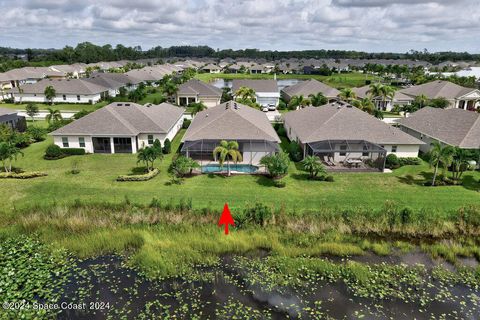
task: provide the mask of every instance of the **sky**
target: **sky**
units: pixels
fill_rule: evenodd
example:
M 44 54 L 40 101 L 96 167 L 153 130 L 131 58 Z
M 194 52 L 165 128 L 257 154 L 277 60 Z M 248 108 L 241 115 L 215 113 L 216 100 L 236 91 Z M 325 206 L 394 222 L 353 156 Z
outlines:
M 215 49 L 235 49 L 256 48 L 264 50 L 295 50 L 318 49 L 358 50 L 370 52 L 402 52 L 427 48 L 430 52 L 443 51 L 466 51 L 480 54 L 480 0 L 434 0 L 430 1 L 408 0 L 160 0 L 0 0 L 0 46 L 20 48 L 61 48 L 67 45 L 74 46 L 80 42 L 88 41 L 99 45 L 120 43 L 129 46 L 140 45 L 144 50 L 156 46 L 168 47 L 174 45 L 207 45 Z

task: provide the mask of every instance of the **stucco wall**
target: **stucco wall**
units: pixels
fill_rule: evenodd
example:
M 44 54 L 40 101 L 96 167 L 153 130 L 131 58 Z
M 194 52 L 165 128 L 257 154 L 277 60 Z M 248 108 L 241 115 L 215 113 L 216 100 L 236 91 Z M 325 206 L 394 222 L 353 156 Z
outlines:
M 87 153 L 93 153 L 93 147 L 92 138 L 88 136 L 54 136 L 54 143 L 59 146 L 59 147 L 64 148 L 62 140 L 62 137 L 67 137 L 68 139 L 69 147 L 67 148 L 81 148 L 79 142 L 79 138 L 82 137 L 85 139 L 85 148 L 84 148 Z
M 66 100 L 64 100 L 62 94 L 58 94 L 53 100 L 54 103 L 97 103 L 101 98 L 101 94 L 89 95 L 80 95 L 80 100 L 77 99 L 77 95 L 66 95 Z M 14 98 L 15 102 L 19 102 L 20 100 L 23 102 L 36 102 L 40 103 L 51 102 L 47 100 L 43 94 L 24 94 L 20 95 L 18 94 L 14 94 Z

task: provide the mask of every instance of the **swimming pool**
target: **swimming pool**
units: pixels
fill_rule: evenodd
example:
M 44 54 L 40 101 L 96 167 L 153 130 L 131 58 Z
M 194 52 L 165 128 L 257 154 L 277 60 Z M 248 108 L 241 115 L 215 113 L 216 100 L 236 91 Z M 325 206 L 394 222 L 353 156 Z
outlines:
M 230 170 L 233 172 L 250 173 L 254 173 L 258 171 L 259 167 L 253 165 L 245 164 L 230 164 Z M 204 165 L 201 167 L 202 173 L 211 173 L 222 172 L 227 172 L 227 164 L 224 164 L 223 168 L 221 168 L 219 164 L 211 164 L 207 165 Z

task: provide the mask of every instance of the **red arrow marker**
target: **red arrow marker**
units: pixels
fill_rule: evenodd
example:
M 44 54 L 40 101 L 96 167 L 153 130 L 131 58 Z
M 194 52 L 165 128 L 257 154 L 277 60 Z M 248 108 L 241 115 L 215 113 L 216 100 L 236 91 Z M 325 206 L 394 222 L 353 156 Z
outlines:
M 235 226 L 234 225 L 234 220 L 231 214 L 227 203 L 225 203 L 223 211 L 220 218 L 218 222 L 218 226 L 225 225 L 225 234 L 228 235 L 229 233 L 229 225 Z

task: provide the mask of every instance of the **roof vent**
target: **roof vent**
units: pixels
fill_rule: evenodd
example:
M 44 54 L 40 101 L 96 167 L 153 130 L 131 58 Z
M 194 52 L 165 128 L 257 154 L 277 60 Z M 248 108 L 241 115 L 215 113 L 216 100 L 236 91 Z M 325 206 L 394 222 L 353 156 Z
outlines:
M 122 106 L 124 104 L 120 103 L 117 103 L 117 106 Z
M 225 105 L 225 109 L 228 110 L 230 106 L 229 107 L 229 103 L 228 101 Z
M 239 107 L 235 101 L 234 103 L 234 109 L 237 110 L 239 109 Z
M 206 113 L 206 117 L 210 116 L 208 115 L 210 114 Z
M 128 104 L 125 104 L 125 106 L 130 106 L 129 102 Z

